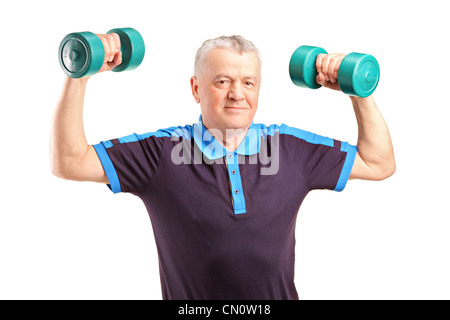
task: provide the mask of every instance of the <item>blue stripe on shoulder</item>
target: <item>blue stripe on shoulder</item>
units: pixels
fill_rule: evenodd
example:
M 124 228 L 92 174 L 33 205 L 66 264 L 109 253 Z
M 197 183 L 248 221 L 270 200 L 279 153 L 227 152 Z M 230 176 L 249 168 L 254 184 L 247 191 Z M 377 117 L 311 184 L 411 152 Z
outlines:
M 321 144 L 327 146 L 334 147 L 334 140 L 330 138 L 321 136 L 307 131 L 285 125 L 285 124 L 278 125 L 274 124 L 267 126 L 263 124 L 254 124 L 252 128 L 259 129 L 261 137 L 265 138 L 268 136 L 274 136 L 276 133 L 290 135 L 306 141 L 313 144 Z
M 335 146 L 334 145 L 334 139 L 333 139 L 315 134 L 307 131 L 296 128 L 290 127 L 284 124 L 282 124 L 279 130 L 281 135 L 282 134 L 286 134 L 291 135 L 310 143 L 315 144 L 319 144 L 331 147 Z
M 183 137 L 183 139 L 192 139 L 192 125 L 187 125 L 184 127 L 179 126 L 177 127 L 172 127 L 164 129 L 161 129 L 155 132 L 152 132 L 141 134 L 134 133 L 130 135 L 119 138 L 117 139 L 121 144 L 125 143 L 129 143 L 139 141 L 154 136 L 158 138 L 167 137 L 173 137 L 178 138 Z M 113 143 L 109 140 L 108 141 L 102 142 L 103 146 L 107 149 L 113 147 Z

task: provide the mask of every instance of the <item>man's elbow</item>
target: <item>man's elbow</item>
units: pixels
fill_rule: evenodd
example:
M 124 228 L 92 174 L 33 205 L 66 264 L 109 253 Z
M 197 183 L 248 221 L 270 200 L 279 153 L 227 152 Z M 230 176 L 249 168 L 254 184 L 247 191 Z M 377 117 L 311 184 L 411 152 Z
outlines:
M 387 165 L 384 166 L 378 170 L 377 171 L 377 172 L 375 180 L 377 181 L 381 181 L 386 179 L 392 176 L 396 171 L 396 165 L 395 161 L 393 161 Z
M 50 172 L 56 177 L 61 179 L 70 180 L 68 177 L 67 171 L 65 171 L 59 166 L 57 164 L 51 163 L 50 168 Z
M 74 171 L 72 166 L 66 164 L 65 165 L 63 161 L 59 161 L 56 159 L 51 159 L 50 166 L 50 170 L 53 175 L 61 179 L 68 180 L 76 180 L 73 173 Z
M 51 174 L 59 178 L 62 178 L 61 169 L 59 165 L 58 167 L 58 162 L 55 158 L 51 157 L 50 158 L 50 170 Z

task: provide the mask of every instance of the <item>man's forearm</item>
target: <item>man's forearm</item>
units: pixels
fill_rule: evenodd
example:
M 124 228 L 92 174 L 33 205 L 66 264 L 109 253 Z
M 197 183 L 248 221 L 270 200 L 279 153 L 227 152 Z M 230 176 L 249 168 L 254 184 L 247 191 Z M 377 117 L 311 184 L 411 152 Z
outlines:
M 62 94 L 55 110 L 52 123 L 52 128 L 50 140 L 50 150 L 51 166 L 52 172 L 59 175 L 63 175 L 66 170 L 84 155 L 88 146 L 84 131 L 83 118 L 83 108 L 86 85 L 88 78 L 74 79 L 68 77 L 65 81 Z
M 358 125 L 358 139 L 357 144 L 358 152 L 361 158 L 371 170 L 389 176 L 395 172 L 395 161 L 393 147 L 391 139 L 387 125 L 376 104 L 372 96 L 366 98 L 350 97 L 353 105 Z

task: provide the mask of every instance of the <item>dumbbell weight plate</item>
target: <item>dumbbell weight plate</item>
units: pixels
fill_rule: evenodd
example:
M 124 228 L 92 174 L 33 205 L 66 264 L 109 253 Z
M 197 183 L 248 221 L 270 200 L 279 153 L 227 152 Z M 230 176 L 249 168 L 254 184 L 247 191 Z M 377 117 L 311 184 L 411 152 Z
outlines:
M 345 57 L 341 63 L 339 70 L 338 77 L 339 86 L 344 93 L 355 96 L 364 97 L 370 96 L 376 88 L 379 82 L 380 72 L 379 66 L 377 60 L 371 55 L 356 53 L 351 53 Z
M 310 46 L 301 46 L 294 52 L 291 58 L 289 66 L 289 71 L 291 79 L 295 85 L 306 88 L 317 89 L 321 87 L 316 81 L 316 78 L 318 74 L 316 68 L 316 60 L 318 55 L 322 53 L 327 55 L 327 52 L 323 48 Z
M 137 30 L 130 28 L 119 28 L 108 31 L 108 34 L 115 33 L 119 35 L 121 43 L 122 59 L 122 63 L 118 66 L 111 70 L 115 72 L 127 71 L 132 70 L 136 68 L 142 63 L 145 53 L 145 46 L 143 38 Z
M 66 36 L 62 41 L 59 48 L 59 62 L 65 74 L 73 78 L 79 78 L 92 75 L 98 72 L 101 68 L 103 64 L 105 54 L 103 45 L 100 39 L 94 34 L 90 32 L 82 32 L 78 33 L 72 33 Z

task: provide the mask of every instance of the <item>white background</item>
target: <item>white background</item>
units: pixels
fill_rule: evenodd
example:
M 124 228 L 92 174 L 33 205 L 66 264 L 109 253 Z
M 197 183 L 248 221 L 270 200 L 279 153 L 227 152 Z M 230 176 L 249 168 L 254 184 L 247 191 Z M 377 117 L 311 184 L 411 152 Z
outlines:
M 306 90 L 292 85 L 288 72 L 288 63 L 293 51 L 302 44 L 322 46 L 329 52 L 361 52 L 373 54 L 381 65 L 381 81 L 374 96 L 388 124 L 395 148 L 397 173 L 383 182 L 350 181 L 343 192 L 313 191 L 305 200 L 298 215 L 295 281 L 301 299 L 450 299 L 450 224 L 448 152 L 449 125 L 448 80 L 449 26 L 447 21 L 448 3 L 441 1 L 187 1 L 10 1 L 2 3 L 0 10 L 1 38 L 0 63 L 0 123 L 1 145 L 0 168 L 0 299 L 161 299 L 157 253 L 150 221 L 144 206 L 138 198 L 127 194 L 114 195 L 106 186 L 94 183 L 64 181 L 51 175 L 49 164 L 49 139 L 52 115 L 61 91 L 64 77 L 57 59 L 58 44 L 67 33 L 79 31 L 105 32 L 115 27 L 134 27 L 143 34 L 147 50 L 143 64 L 136 71 L 95 75 L 88 84 L 84 115 L 86 136 L 90 144 L 134 133 L 144 133 L 171 126 L 197 122 L 200 110 L 191 95 L 189 83 L 196 51 L 204 40 L 222 35 L 240 34 L 250 40 L 260 49 L 263 59 L 263 81 L 255 123 L 286 124 L 355 144 L 357 140 L 357 126 L 350 100 L 345 94 L 324 89 Z

